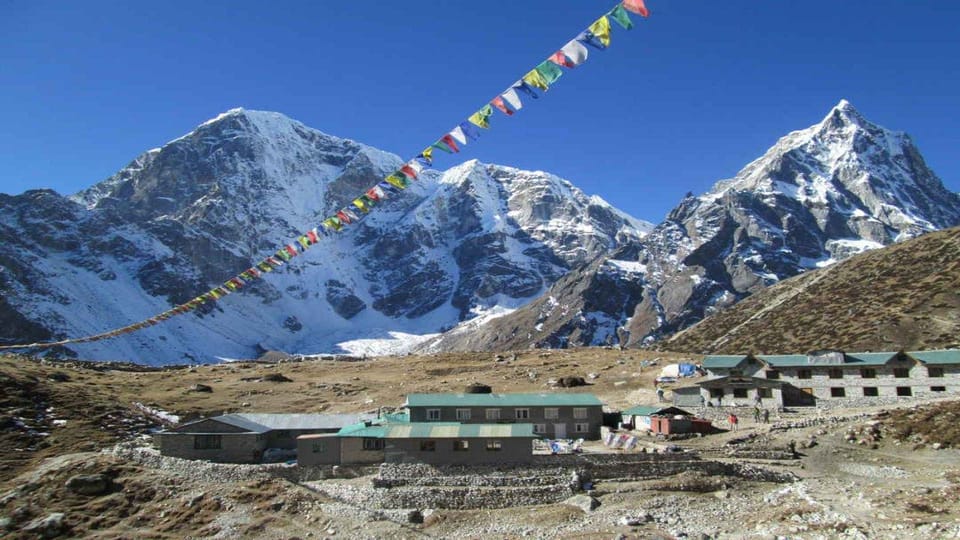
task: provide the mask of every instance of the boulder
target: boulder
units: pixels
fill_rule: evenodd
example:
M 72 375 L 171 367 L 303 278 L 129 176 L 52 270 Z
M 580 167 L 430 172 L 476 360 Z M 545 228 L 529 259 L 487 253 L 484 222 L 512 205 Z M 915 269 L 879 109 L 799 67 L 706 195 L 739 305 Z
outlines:
M 213 392 L 213 388 L 210 386 L 205 384 L 197 383 L 188 388 L 188 391 L 194 392 L 211 393 Z
M 559 386 L 566 388 L 572 387 L 585 386 L 587 381 L 582 377 L 562 377 L 558 380 Z
M 38 518 L 25 525 L 21 530 L 29 534 L 35 534 L 43 538 L 54 538 L 63 534 L 66 528 L 64 523 L 65 513 L 52 513 L 42 518 Z
M 105 493 L 110 489 L 111 483 L 110 478 L 102 474 L 91 474 L 87 475 L 76 475 L 68 479 L 66 483 L 67 489 L 81 495 L 95 496 Z
M 588 513 L 599 507 L 601 503 L 598 499 L 589 495 L 576 495 L 565 500 L 564 503 L 565 504 L 579 508 Z

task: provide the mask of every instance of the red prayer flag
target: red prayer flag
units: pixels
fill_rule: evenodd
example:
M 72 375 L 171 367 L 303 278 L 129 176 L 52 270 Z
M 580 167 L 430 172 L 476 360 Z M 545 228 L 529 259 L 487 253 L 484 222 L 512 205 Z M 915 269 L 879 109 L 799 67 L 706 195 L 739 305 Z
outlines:
M 569 59 L 566 56 L 562 51 L 556 51 L 549 59 L 550 61 L 558 65 L 569 68 L 574 68 L 576 65 Z
M 441 141 L 448 145 L 454 152 L 459 152 L 459 149 L 452 135 L 448 134 L 441 138 Z
M 298 256 L 298 252 L 296 248 L 291 243 L 284 247 L 288 254 L 292 257 Z
M 318 243 L 319 239 L 317 233 L 312 230 L 307 232 L 307 236 L 311 243 L 314 244 Z
M 417 173 L 413 168 L 408 165 L 405 165 L 399 170 L 403 173 L 410 178 L 414 179 L 417 178 Z M 378 200 L 374 197 L 370 198 L 374 200 Z M 370 196 L 370 194 L 368 191 L 367 195 Z
M 343 223 L 350 224 L 351 220 L 343 210 L 340 210 L 336 215 Z
M 511 116 L 515 113 L 507 107 L 504 101 L 501 96 L 496 96 L 490 103 L 499 110 L 509 116 Z
M 623 0 L 622 4 L 627 10 L 645 17 L 649 17 L 649 10 L 646 8 L 644 0 Z

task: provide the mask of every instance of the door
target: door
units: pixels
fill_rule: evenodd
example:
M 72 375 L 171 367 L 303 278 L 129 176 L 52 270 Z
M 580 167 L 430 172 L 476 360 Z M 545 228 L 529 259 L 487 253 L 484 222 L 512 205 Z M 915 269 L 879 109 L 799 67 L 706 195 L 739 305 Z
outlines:
M 563 439 L 567 438 L 566 431 L 566 423 L 558 423 L 554 425 L 554 439 Z

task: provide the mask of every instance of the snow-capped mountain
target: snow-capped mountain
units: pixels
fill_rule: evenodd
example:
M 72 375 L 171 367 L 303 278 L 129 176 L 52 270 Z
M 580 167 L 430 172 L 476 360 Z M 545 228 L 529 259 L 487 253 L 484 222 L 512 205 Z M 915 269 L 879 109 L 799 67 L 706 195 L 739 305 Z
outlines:
M 522 347 L 614 343 L 649 343 L 690 325 L 764 287 L 812 268 L 828 265 L 849 256 L 928 232 L 960 224 L 960 196 L 945 189 L 906 134 L 888 130 L 869 122 L 844 99 L 817 125 L 789 134 L 731 179 L 720 181 L 707 194 L 686 197 L 661 224 L 636 245 L 627 245 L 587 267 L 580 276 L 560 280 L 544 297 L 480 330 L 458 329 L 424 346 L 429 349 Z M 622 302 L 597 302 L 607 295 Z
M 214 118 L 183 137 L 141 155 L 114 176 L 68 198 L 43 189 L 0 199 L 0 341 L 9 343 L 88 335 L 142 320 L 222 283 L 329 216 L 403 164 L 396 156 L 356 142 L 327 135 L 277 113 L 236 109 Z M 444 172 L 426 171 L 412 186 L 337 235 L 329 237 L 287 265 L 202 313 L 189 314 L 117 339 L 73 345 L 63 352 L 88 358 L 132 360 L 145 363 L 203 362 L 222 357 L 250 358 L 264 348 L 306 353 L 337 351 L 341 342 L 437 332 L 480 314 L 516 308 L 542 293 L 569 269 L 641 238 L 652 226 L 629 217 L 597 197 L 589 197 L 557 176 L 470 161 Z M 363 341 L 343 345 L 350 350 L 362 350 Z

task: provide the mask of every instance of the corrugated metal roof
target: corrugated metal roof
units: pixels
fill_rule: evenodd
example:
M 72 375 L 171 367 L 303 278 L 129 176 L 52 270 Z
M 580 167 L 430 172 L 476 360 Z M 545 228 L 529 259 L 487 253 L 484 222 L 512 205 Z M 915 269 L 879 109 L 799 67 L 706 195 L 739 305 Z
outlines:
M 875 352 L 873 353 L 857 353 L 845 354 L 845 365 L 854 365 L 858 366 L 863 365 L 870 365 L 879 366 L 887 364 L 892 358 L 899 353 L 893 352 Z
M 910 356 L 926 364 L 960 364 L 960 349 L 953 349 L 951 350 L 912 351 L 906 353 Z
M 667 414 L 689 414 L 688 412 L 673 406 L 658 407 L 654 406 L 636 406 L 625 410 L 620 414 L 631 416 L 648 416 L 659 413 L 664 412 Z
M 466 394 L 439 393 L 435 394 L 408 394 L 407 399 L 407 406 L 413 407 L 434 406 L 491 407 L 516 406 L 601 406 L 602 402 L 594 394 L 580 393 L 502 394 Z
M 725 368 L 731 368 L 736 366 L 745 359 L 748 355 L 711 355 L 705 357 L 702 366 L 704 369 Z
M 428 423 L 415 423 L 387 426 L 386 438 L 396 439 L 407 438 L 441 439 L 446 438 L 508 438 L 512 437 L 535 438 L 532 424 L 472 424 L 438 423 L 432 422 Z
M 248 419 L 241 415 L 237 414 L 228 414 L 208 419 L 230 425 L 250 432 L 259 433 L 267 433 L 271 428 Z
M 387 426 L 377 425 L 369 425 L 362 422 L 343 428 L 335 435 L 339 437 L 355 437 L 378 438 L 383 438 L 388 430 Z
M 239 427 L 251 428 L 256 425 L 259 429 L 249 429 L 252 431 L 261 432 L 273 430 L 338 429 L 365 420 L 377 419 L 375 414 L 303 414 L 299 413 L 283 414 L 261 413 L 237 413 L 214 418 Z
M 766 355 L 758 356 L 758 358 L 773 367 L 791 367 L 812 365 L 807 355 L 801 355 Z

